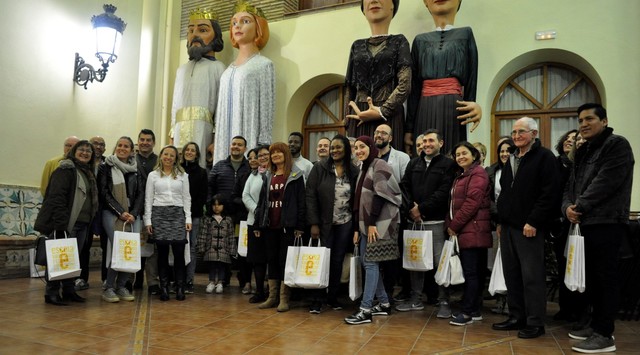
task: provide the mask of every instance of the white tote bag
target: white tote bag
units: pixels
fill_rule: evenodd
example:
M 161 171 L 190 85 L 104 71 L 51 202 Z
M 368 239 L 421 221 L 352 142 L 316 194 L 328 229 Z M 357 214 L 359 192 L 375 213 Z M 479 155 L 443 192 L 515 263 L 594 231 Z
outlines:
M 49 281 L 54 281 L 78 277 L 81 272 L 78 247 L 76 238 L 67 238 L 67 234 L 65 232 L 65 238 L 56 239 L 49 239 L 45 241 L 45 245 L 47 258 L 47 272 Z M 56 237 L 54 231 L 54 238 Z
M 566 265 L 564 282 L 568 289 L 572 291 L 584 292 L 586 284 L 585 273 L 584 239 L 580 234 L 579 224 L 573 224 L 569 234 L 566 249 L 566 257 L 567 261 Z
M 247 221 L 240 221 L 239 230 L 237 251 L 239 256 L 245 257 L 247 256 L 248 246 L 248 230 Z
M 413 230 L 405 230 L 403 234 L 404 247 L 403 252 L 403 268 L 407 270 L 416 271 L 427 271 L 433 269 L 433 242 L 432 231 L 428 230 L 415 230 L 415 224 Z
M 130 232 L 124 232 L 127 222 L 123 226 L 123 231 L 115 231 L 113 240 L 114 240 L 112 253 L 111 256 L 111 268 L 116 271 L 130 273 L 135 273 L 141 269 L 140 238 L 141 240 L 140 233 Z
M 293 287 L 297 287 L 295 280 L 296 271 L 298 267 L 298 262 L 301 245 L 301 238 L 294 238 L 294 245 L 288 247 L 285 265 L 284 276 L 284 282 L 286 286 Z
M 454 244 L 452 254 L 450 260 L 450 284 L 453 285 L 463 284 L 465 281 L 463 270 L 459 256 L 459 247 L 458 243 L 457 236 L 450 236 Z
M 312 246 L 312 239 L 310 239 L 307 247 L 301 247 L 298 256 L 298 265 L 295 276 L 295 284 L 299 287 L 310 289 L 319 289 L 326 288 L 329 283 L 330 261 L 330 249 L 322 246 L 321 245 L 320 239 L 318 239 L 318 246 Z
M 442 250 L 441 256 L 438 264 L 438 268 L 436 272 L 434 277 L 437 284 L 446 287 L 450 285 L 451 276 L 450 269 L 450 261 L 453 250 L 454 242 L 450 239 L 445 241 Z
M 356 244 L 354 248 L 354 254 L 350 257 L 349 262 L 350 275 L 349 276 L 349 298 L 353 301 L 357 300 L 361 296 L 363 292 L 362 285 L 362 268 L 358 244 Z
M 502 265 L 501 254 L 501 250 L 498 246 L 496 253 L 492 271 L 488 290 L 491 295 L 500 294 L 506 294 L 507 292 L 506 284 Z

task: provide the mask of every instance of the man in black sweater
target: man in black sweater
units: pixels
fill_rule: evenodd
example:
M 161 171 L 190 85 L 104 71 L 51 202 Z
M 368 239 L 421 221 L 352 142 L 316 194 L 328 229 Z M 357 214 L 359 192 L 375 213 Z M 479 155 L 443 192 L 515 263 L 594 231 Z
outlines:
M 555 155 L 551 151 L 543 147 L 538 139 L 538 124 L 533 118 L 524 117 L 513 123 L 512 138 L 516 146 L 516 150 L 505 165 L 500 179 L 501 191 L 497 204 L 499 220 L 498 233 L 500 237 L 502 258 L 506 285 L 508 290 L 507 299 L 510 314 L 506 321 L 493 324 L 493 330 L 519 330 L 518 338 L 535 338 L 545 334 L 544 321 L 546 310 L 546 296 L 544 249 L 544 241 L 557 208 L 557 196 L 561 193 L 558 184 L 558 175 Z

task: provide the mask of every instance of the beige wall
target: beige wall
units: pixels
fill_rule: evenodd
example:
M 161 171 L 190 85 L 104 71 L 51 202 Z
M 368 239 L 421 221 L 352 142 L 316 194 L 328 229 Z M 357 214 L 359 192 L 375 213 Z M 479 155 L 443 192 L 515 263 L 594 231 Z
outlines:
M 90 32 L 90 16 L 101 12 L 102 1 L 48 0 L 27 0 L 18 2 L 3 2 L 0 6 L 0 38 L 5 46 L 0 55 L 0 98 L 3 124 L 0 159 L 11 164 L 0 171 L 0 183 L 37 186 L 43 162 L 61 151 L 62 139 L 71 133 L 85 138 L 98 133 L 106 137 L 109 151 L 118 136 L 125 134 L 135 136 L 141 127 L 151 127 L 157 132 L 161 144 L 166 142 L 167 122 L 176 67 L 186 61 L 185 42 L 178 39 L 180 0 L 116 0 L 117 13 L 128 22 L 120 57 L 112 66 L 104 83 L 91 83 L 86 91 L 72 82 L 73 56 L 77 50 L 91 63 L 96 63 L 91 46 L 77 44 L 78 33 Z M 477 98 L 483 107 L 485 115 L 480 127 L 470 135 L 470 140 L 489 142 L 491 133 L 490 110 L 497 89 L 511 74 L 526 65 L 541 61 L 558 61 L 573 65 L 592 77 L 599 89 L 609 113 L 610 125 L 629 139 L 636 153 L 640 152 L 640 129 L 631 115 L 640 87 L 640 44 L 633 35 L 640 32 L 640 1 L 551 0 L 521 1 L 506 0 L 476 1 L 465 0 L 455 24 L 473 28 L 479 50 L 480 66 Z M 271 40 L 262 53 L 274 61 L 277 75 L 276 112 L 273 140 L 285 140 L 289 131 L 300 130 L 302 116 L 310 100 L 321 88 L 342 81 L 351 42 L 369 35 L 368 26 L 359 8 L 355 6 L 294 17 L 271 24 Z M 411 43 L 416 34 L 434 29 L 429 15 L 420 0 L 404 0 L 391 26 L 391 33 L 403 33 Z M 534 41 L 534 31 L 549 29 L 558 31 L 557 39 L 549 41 Z M 226 64 L 235 56 L 225 31 L 226 48 L 218 57 Z M 635 187 L 632 209 L 640 210 L 639 189 Z M 34 14 L 47 14 L 38 19 L 35 31 L 32 22 L 24 20 Z M 39 48 L 35 57 L 27 48 Z

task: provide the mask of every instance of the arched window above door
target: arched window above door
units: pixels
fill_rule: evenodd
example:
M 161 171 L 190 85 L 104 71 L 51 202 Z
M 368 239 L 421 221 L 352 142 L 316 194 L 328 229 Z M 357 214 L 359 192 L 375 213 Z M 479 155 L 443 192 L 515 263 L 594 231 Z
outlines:
M 319 93 L 312 99 L 307 108 L 304 115 L 302 132 L 304 136 L 304 144 L 302 150 L 302 155 L 313 162 L 317 161 L 316 146 L 319 139 L 323 137 L 327 137 L 331 139 L 335 134 L 345 134 L 344 109 L 344 96 L 343 92 L 344 88 L 344 84 L 335 84 L 326 88 Z
M 548 62 L 535 64 L 522 69 L 510 77 L 499 89 L 494 99 L 492 107 L 492 133 L 491 152 L 495 152 L 495 143 L 500 136 L 509 136 L 512 129 L 513 122 L 522 116 L 528 116 L 537 120 L 539 127 L 539 132 L 538 136 L 544 146 L 551 149 L 557 141 L 566 131 L 577 128 L 577 108 L 584 103 L 591 102 L 601 103 L 601 97 L 592 81 L 585 74 L 570 66 L 559 63 Z M 495 154 L 492 154 L 492 161 L 496 160 Z

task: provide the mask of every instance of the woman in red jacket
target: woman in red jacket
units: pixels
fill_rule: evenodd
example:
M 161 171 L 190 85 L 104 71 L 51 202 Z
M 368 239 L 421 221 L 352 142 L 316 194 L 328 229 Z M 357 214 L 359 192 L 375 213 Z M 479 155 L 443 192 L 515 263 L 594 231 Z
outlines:
M 450 210 L 446 220 L 447 232 L 449 236 L 457 235 L 460 249 L 460 256 L 465 280 L 462 304 L 462 311 L 450 321 L 450 324 L 459 326 L 469 324 L 476 320 L 483 320 L 480 312 L 487 260 L 487 248 L 492 246 L 490 218 L 490 187 L 488 175 L 485 170 L 480 164 L 480 152 L 468 142 L 462 142 L 453 147 L 453 152 L 456 162 L 463 171 L 454 181 L 450 196 Z

